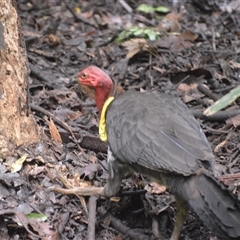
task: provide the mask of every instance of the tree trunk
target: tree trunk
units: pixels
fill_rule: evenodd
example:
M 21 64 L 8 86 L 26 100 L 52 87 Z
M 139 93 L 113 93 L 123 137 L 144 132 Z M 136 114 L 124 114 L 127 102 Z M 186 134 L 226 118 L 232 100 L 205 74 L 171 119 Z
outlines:
M 5 157 L 13 153 L 15 148 L 21 145 L 27 147 L 41 141 L 38 127 L 33 117 L 29 112 L 28 99 L 28 67 L 27 58 L 24 40 L 20 32 L 20 22 L 15 8 L 11 0 L 0 0 L 0 158 Z

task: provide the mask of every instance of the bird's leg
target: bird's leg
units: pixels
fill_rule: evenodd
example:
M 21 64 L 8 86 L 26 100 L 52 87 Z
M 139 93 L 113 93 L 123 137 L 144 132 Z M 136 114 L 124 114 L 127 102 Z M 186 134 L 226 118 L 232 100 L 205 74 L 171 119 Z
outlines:
M 119 163 L 117 159 L 113 160 L 115 161 L 110 161 L 109 164 L 109 175 L 108 180 L 105 186 L 104 187 L 104 194 L 106 197 L 110 197 L 115 196 L 120 192 L 121 187 L 121 183 L 123 178 L 127 172 L 125 167 L 120 163 Z
M 121 184 L 122 180 L 124 177 L 129 171 L 128 172 L 128 167 L 123 163 L 118 160 L 114 155 L 109 146 L 108 151 L 108 159 L 109 175 L 107 183 L 104 187 L 104 193 L 106 197 L 109 197 L 116 196 L 119 192 L 121 188 Z
M 178 240 L 183 226 L 185 220 L 188 214 L 189 209 L 186 201 L 182 199 L 177 196 L 176 197 L 176 201 L 177 213 L 176 220 L 173 232 L 171 237 L 170 240 Z

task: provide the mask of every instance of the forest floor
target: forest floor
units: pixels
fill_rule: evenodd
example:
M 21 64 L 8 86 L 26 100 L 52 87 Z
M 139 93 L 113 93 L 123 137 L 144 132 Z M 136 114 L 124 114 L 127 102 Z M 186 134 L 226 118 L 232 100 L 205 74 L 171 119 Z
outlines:
M 97 0 L 87 1 L 77 0 L 67 1 L 57 0 L 33 1 L 19 0 L 17 5 L 22 27 L 22 31 L 25 38 L 30 70 L 29 98 L 31 109 L 46 138 L 46 145 L 41 155 L 36 149 L 30 150 L 21 170 L 6 184 L 7 188 L 1 190 L 3 209 L 13 207 L 15 215 L 10 213 L 1 216 L 0 239 L 94 239 L 91 235 L 94 229 L 88 227 L 96 224 L 95 239 L 121 240 L 122 239 L 155 239 L 160 236 L 164 239 L 170 239 L 176 215 L 175 201 L 171 193 L 163 187 L 149 182 L 147 178 L 137 174 L 132 178 L 124 180 L 122 186 L 125 191 L 135 191 L 137 193 L 115 199 L 97 198 L 97 210 L 94 214 L 94 198 L 67 195 L 54 191 L 50 191 L 49 187 L 56 186 L 66 188 L 77 186 L 103 186 L 108 176 L 106 154 L 107 146 L 98 138 L 98 112 L 92 99 L 87 98 L 74 79 L 74 75 L 86 66 L 95 65 L 103 69 L 125 89 L 134 89 L 144 91 L 156 90 L 178 96 L 191 110 L 201 125 L 210 143 L 216 159 L 215 170 L 220 181 L 224 182 L 240 200 L 240 127 L 239 100 L 214 116 L 205 117 L 202 112 L 215 101 L 240 84 L 240 4 L 238 0 L 206 0 L 202 1 L 194 0 L 182 1 L 147 0 L 143 3 L 156 7 L 150 12 L 146 13 L 146 6 L 138 9 L 143 1 L 123 0 Z M 190 213 L 185 223 L 180 240 L 198 240 L 217 239 L 197 218 L 194 214 Z M 34 212 L 48 218 L 44 221 L 38 221 L 39 215 L 34 218 L 26 218 L 26 215 Z M 152 189 L 148 192 L 142 191 L 147 187 Z

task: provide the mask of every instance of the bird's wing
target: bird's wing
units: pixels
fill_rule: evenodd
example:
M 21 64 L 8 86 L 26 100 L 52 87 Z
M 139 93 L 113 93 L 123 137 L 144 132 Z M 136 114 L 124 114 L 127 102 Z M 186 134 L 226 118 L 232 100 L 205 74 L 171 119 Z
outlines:
M 120 161 L 132 164 L 136 163 L 144 167 L 155 170 L 179 173 L 184 175 L 188 175 L 196 171 L 201 167 L 211 168 L 211 163 L 213 156 L 207 140 L 195 118 L 191 114 L 185 105 L 179 100 L 173 97 L 158 93 L 146 93 L 128 92 L 119 96 L 109 107 L 107 114 L 107 127 L 108 141 L 110 148 L 113 153 Z

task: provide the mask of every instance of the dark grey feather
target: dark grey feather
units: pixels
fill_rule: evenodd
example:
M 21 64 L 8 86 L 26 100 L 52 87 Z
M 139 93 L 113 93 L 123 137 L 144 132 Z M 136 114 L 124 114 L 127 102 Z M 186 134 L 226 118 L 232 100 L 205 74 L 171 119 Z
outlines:
M 107 133 L 110 147 L 113 153 L 120 161 L 129 163 L 137 163 L 142 166 L 155 170 L 179 173 L 184 175 L 188 175 L 193 173 L 203 166 L 209 169 L 212 167 L 213 156 L 208 142 L 197 121 L 182 102 L 174 97 L 159 93 L 142 93 L 130 91 L 120 95 L 109 107 L 106 118 L 107 124 Z

